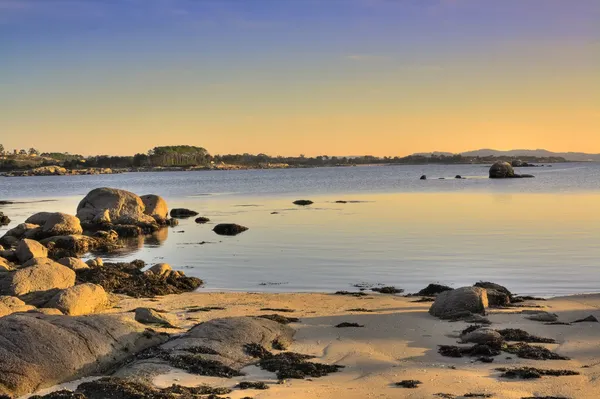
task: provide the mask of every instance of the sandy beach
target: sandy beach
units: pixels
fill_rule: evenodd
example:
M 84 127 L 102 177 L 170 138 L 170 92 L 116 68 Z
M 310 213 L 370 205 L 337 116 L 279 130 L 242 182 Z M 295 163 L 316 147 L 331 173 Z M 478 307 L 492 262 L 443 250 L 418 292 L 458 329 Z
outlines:
M 193 385 L 207 383 L 213 386 L 233 387 L 242 380 L 268 381 L 271 389 L 263 391 L 234 391 L 229 396 L 234 399 L 245 397 L 250 393 L 255 398 L 435 398 L 444 393 L 459 398 L 466 394 L 487 394 L 494 398 L 511 398 L 536 397 L 597 398 L 600 391 L 600 346 L 598 342 L 600 323 L 578 323 L 570 325 L 549 325 L 526 319 L 520 309 L 490 310 L 489 317 L 494 329 L 519 328 L 535 335 L 556 339 L 558 343 L 543 345 L 572 360 L 524 360 L 508 354 L 497 356 L 493 363 L 485 364 L 468 357 L 455 359 L 441 356 L 437 351 L 438 345 L 454 345 L 468 323 L 442 321 L 427 314 L 431 303 L 415 303 L 415 298 L 376 294 L 358 298 L 328 294 L 186 293 L 157 299 L 138 299 L 124 298 L 112 312 L 127 312 L 139 307 L 152 307 L 176 315 L 182 332 L 198 323 L 217 318 L 260 315 L 276 313 L 290 317 L 298 317 L 301 321 L 291 324 L 296 332 L 290 351 L 314 355 L 314 361 L 345 366 L 341 371 L 321 378 L 302 380 L 288 380 L 279 385 L 274 375 L 254 367 L 245 368 L 246 376 L 227 379 L 197 376 L 176 371 L 156 377 L 154 384 L 164 387 L 174 384 Z M 554 298 L 544 301 L 533 301 L 526 304 L 543 306 L 543 310 L 558 314 L 560 321 L 569 322 L 592 315 L 600 318 L 600 294 Z M 580 372 L 579 376 L 544 377 L 533 380 L 511 380 L 499 378 L 497 367 L 529 366 L 547 369 L 567 369 Z M 393 386 L 401 380 L 418 380 L 423 383 L 413 390 Z M 224 307 L 225 309 L 206 312 L 189 312 L 190 307 Z M 364 328 L 334 328 L 341 322 L 359 323 Z M 289 312 L 261 311 L 265 308 L 293 310 Z M 371 312 L 348 311 L 355 308 L 365 308 Z

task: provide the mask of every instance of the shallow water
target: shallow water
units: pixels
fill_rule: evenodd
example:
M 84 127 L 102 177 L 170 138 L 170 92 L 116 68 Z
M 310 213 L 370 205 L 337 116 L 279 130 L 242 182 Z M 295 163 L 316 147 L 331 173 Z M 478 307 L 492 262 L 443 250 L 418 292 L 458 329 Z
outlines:
M 92 188 L 104 186 L 124 188 L 140 194 L 154 193 L 164 196 L 170 207 L 188 207 L 211 219 L 208 225 L 197 225 L 193 219 L 182 220 L 179 226 L 138 241 L 118 255 L 102 257 L 111 260 L 142 259 L 149 263 L 164 262 L 204 279 L 208 290 L 281 291 L 328 291 L 351 288 L 356 283 L 382 283 L 416 291 L 433 281 L 457 287 L 480 280 L 490 280 L 504 284 L 520 294 L 547 296 L 598 291 L 600 287 L 600 245 L 600 164 L 562 164 L 547 168 L 527 168 L 520 172 L 536 174 L 536 179 L 492 180 L 485 178 L 488 168 L 479 165 L 431 166 L 391 166 L 215 172 L 173 172 L 91 176 L 0 178 L 0 199 L 13 199 L 21 202 L 0 207 L 14 221 L 9 228 L 40 210 L 74 213 L 78 202 Z M 211 231 L 214 223 L 233 222 L 248 226 L 250 230 L 236 237 L 219 237 Z M 311 199 L 316 203 L 309 207 L 294 206 L 291 201 L 301 198 Z M 431 180 L 419 181 L 420 174 L 427 174 Z M 456 173 L 470 179 L 454 180 Z M 338 205 L 335 200 L 357 201 Z

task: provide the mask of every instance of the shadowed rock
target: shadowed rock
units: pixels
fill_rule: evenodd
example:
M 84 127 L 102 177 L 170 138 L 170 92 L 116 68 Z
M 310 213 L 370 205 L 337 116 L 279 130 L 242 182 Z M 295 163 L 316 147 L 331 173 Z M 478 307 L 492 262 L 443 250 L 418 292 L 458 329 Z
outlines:
M 313 204 L 314 202 L 310 200 L 297 200 L 293 202 L 296 205 L 303 206 L 307 206 Z
M 488 305 L 487 293 L 485 289 L 477 287 L 463 287 L 449 291 L 445 291 L 439 294 L 429 310 L 430 315 L 443 319 L 452 319 L 458 314 L 466 312 L 473 314 L 484 314 Z
M 236 224 L 217 224 L 213 229 L 214 232 L 219 235 L 232 236 L 238 235 L 239 234 L 248 230 L 248 228 L 247 227 Z
M 6 316 L 0 319 L 0 360 L 0 394 L 19 396 L 47 387 L 95 374 L 101 374 L 133 354 L 164 341 L 162 336 L 145 330 L 141 325 L 123 316 L 97 315 L 81 317 L 53 316 L 32 313 Z
M 175 208 L 171 210 L 170 215 L 171 217 L 176 218 L 187 218 L 195 216 L 199 215 L 198 214 L 198 212 L 191 210 L 183 208 Z

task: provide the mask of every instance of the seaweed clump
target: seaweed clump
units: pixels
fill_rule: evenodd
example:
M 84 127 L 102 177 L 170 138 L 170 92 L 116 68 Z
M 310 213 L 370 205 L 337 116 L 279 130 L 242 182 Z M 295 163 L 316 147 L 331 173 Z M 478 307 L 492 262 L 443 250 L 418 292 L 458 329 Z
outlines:
M 460 358 L 465 356 L 478 357 L 486 357 L 486 358 L 500 355 L 501 352 L 499 347 L 489 345 L 485 344 L 476 344 L 469 347 L 462 347 L 450 345 L 440 345 L 438 351 L 442 356 L 449 357 Z
M 530 334 L 523 330 L 519 329 L 514 329 L 510 328 L 508 329 L 498 330 L 498 333 L 507 341 L 515 341 L 533 343 L 556 343 L 555 339 L 539 337 Z
M 77 279 L 82 282 L 93 283 L 102 286 L 106 291 L 117 294 L 124 294 L 135 298 L 160 296 L 174 294 L 178 294 L 193 291 L 204 283 L 201 279 L 194 277 L 188 277 L 179 272 L 172 272 L 162 276 L 157 274 L 151 273 L 146 274 L 142 270 L 146 264 L 142 261 L 136 261 L 129 263 L 108 263 L 103 266 L 86 269 L 77 270 Z
M 186 387 L 178 385 L 173 385 L 167 388 L 161 389 L 142 383 L 124 379 L 111 377 L 106 377 L 95 381 L 87 382 L 80 384 L 77 388 L 75 392 L 65 390 L 51 393 L 43 396 L 33 396 L 32 399 L 175 399 L 179 398 L 194 399 L 202 399 L 217 398 L 221 395 L 227 394 L 232 391 L 227 388 L 215 388 L 204 385 L 196 387 Z
M 396 386 L 405 388 L 409 388 L 413 389 L 418 387 L 423 382 L 416 380 L 405 380 L 395 383 Z
M 541 360 L 569 360 L 569 358 L 558 354 L 549 350 L 549 349 L 539 346 L 528 345 L 527 343 L 517 343 L 512 345 L 507 345 L 502 349 L 506 352 L 511 353 L 516 355 L 520 358 L 528 359 Z
M 580 375 L 580 373 L 575 371 L 567 370 L 542 369 L 530 367 L 520 367 L 518 368 L 498 368 L 495 370 L 502 372 L 501 376 L 502 378 L 517 379 L 538 379 L 543 377 L 541 376 L 569 376 Z
M 269 386 L 264 382 L 254 382 L 244 381 L 239 383 L 236 387 L 237 388 L 243 390 L 250 389 L 261 390 L 265 390 L 269 389 Z
M 257 365 L 262 369 L 276 374 L 279 380 L 290 379 L 303 379 L 307 377 L 312 377 L 316 378 L 325 376 L 338 371 L 345 367 L 340 365 L 331 365 L 306 361 L 315 357 L 314 356 L 290 352 L 285 352 L 277 354 L 273 354 L 259 344 L 250 344 L 245 346 L 245 350 L 249 355 L 260 359 Z

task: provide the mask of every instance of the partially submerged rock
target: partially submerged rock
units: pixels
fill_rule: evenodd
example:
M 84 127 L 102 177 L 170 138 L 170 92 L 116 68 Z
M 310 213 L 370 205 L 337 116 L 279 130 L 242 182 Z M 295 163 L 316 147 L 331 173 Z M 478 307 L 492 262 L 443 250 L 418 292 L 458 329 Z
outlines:
M 8 225 L 11 221 L 9 217 L 3 214 L 5 213 L 1 212 L 0 213 L 0 226 L 4 226 Z
M 314 203 L 313 201 L 309 200 L 297 200 L 293 202 L 295 205 L 304 206 L 310 205 Z
M 80 317 L 56 316 L 31 313 L 6 316 L 0 319 L 0 341 L 18 343 L 19 345 L 0 345 L 0 395 L 20 396 L 46 387 L 92 375 L 97 375 L 109 370 L 133 354 L 165 341 L 163 336 L 146 330 L 137 323 L 123 316 L 99 315 Z
M 103 266 L 77 271 L 77 276 L 80 281 L 97 284 L 103 287 L 106 291 L 118 294 L 128 295 L 134 297 L 153 297 L 159 295 L 179 294 L 185 292 L 193 291 L 203 284 L 202 280 L 194 277 L 187 277 L 181 272 L 173 272 L 166 275 L 160 275 L 153 273 L 145 273 L 141 270 L 145 266 L 143 262 L 136 261 L 131 263 L 108 263 Z
M 376 287 L 371 289 L 372 291 L 377 292 L 383 294 L 396 294 L 404 292 L 404 290 L 403 289 L 399 289 L 395 287 L 391 286 L 387 286 L 385 287 Z
M 176 218 L 187 218 L 195 216 L 199 215 L 198 214 L 198 212 L 189 209 L 183 208 L 175 208 L 171 210 L 170 215 L 171 217 Z
M 204 224 L 209 222 L 210 220 L 209 218 L 205 217 L 199 217 L 195 219 L 195 222 L 199 224 Z
M 233 236 L 237 235 L 248 230 L 248 228 L 237 224 L 227 223 L 222 223 L 224 224 L 219 224 L 214 227 L 213 230 L 217 235 Z
M 520 175 L 515 173 L 513 167 L 510 163 L 501 161 L 496 161 L 491 167 L 489 171 L 489 178 L 497 179 L 508 178 L 525 178 L 534 177 L 531 175 L 524 175 L 526 174 Z
M 145 207 L 144 212 L 145 214 L 154 218 L 156 222 L 160 224 L 164 224 L 168 217 L 168 206 L 165 200 L 161 197 L 157 195 L 150 194 L 148 195 L 144 195 L 140 197 Z
M 417 293 L 417 295 L 422 296 L 435 296 L 443 292 L 454 290 L 451 287 L 439 284 L 431 283 L 433 284 L 430 284 L 425 288 L 421 290 Z
M 141 198 L 135 194 L 125 190 L 109 188 L 98 188 L 91 191 L 82 199 L 77 208 L 77 216 L 82 223 L 93 224 L 135 224 L 139 223 L 152 224 L 156 221 L 150 216 L 145 214 L 145 205 Z
M 430 315 L 443 319 L 452 319 L 457 313 L 466 312 L 474 314 L 485 314 L 488 303 L 487 294 L 485 289 L 477 287 L 463 287 L 449 291 L 445 291 L 439 294 L 429 310 Z

